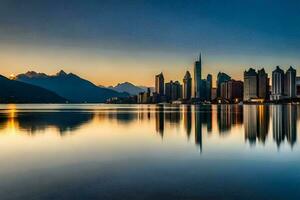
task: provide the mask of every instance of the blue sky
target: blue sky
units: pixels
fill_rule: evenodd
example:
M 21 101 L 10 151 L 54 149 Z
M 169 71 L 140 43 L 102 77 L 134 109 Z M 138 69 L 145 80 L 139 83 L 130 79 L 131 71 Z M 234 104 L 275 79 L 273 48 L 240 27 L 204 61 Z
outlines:
M 35 0 L 20 1 L 14 0 L 2 0 L 0 10 L 0 57 L 1 73 L 5 75 L 21 73 L 30 70 L 43 71 L 51 74 L 61 69 L 74 72 L 98 84 L 109 85 L 124 81 L 128 81 L 144 85 L 153 85 L 153 74 L 163 71 L 168 79 L 182 79 L 185 70 L 192 70 L 192 64 L 201 50 L 203 57 L 203 72 L 215 75 L 219 71 L 224 71 L 238 79 L 242 78 L 242 72 L 248 67 L 265 67 L 269 73 L 278 64 L 285 68 L 292 64 L 297 70 L 300 63 L 300 19 L 299 15 L 300 1 L 233 1 L 197 1 L 191 0 L 155 1 L 113 0 L 107 1 L 45 0 L 41 1 Z

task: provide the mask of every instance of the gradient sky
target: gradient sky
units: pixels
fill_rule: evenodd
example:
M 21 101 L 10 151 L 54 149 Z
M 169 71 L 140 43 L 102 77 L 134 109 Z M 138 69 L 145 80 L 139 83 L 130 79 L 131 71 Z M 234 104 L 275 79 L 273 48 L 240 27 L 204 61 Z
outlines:
M 203 74 L 211 73 L 215 76 L 220 71 L 226 72 L 234 78 L 241 79 L 244 69 L 251 67 L 265 67 L 269 74 L 276 65 L 281 65 L 286 70 L 290 64 L 299 69 L 300 63 L 300 1 L 257 0 L 230 0 L 226 1 L 218 0 L 205 1 L 199 0 L 180 1 L 176 0 L 127 0 L 110 0 L 106 1 L 96 0 L 0 0 L 0 74 L 6 75 L 23 73 L 29 70 L 54 74 L 61 69 L 75 73 L 97 84 L 108 85 L 114 85 L 120 82 L 129 81 L 138 85 L 154 85 L 154 75 L 162 71 L 165 75 L 166 80 L 177 79 L 181 81 L 187 69 L 192 71 L 193 63 L 201 50 L 203 57 Z

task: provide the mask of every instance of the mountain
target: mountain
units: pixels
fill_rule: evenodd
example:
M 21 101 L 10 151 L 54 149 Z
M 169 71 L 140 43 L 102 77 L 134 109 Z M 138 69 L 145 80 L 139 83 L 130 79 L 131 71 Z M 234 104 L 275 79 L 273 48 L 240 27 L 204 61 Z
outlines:
M 140 86 L 136 86 L 144 90 L 145 91 L 149 90 L 147 89 L 150 88 L 150 91 L 153 92 L 155 91 L 155 88 L 154 87 Z
M 70 100 L 71 102 L 84 103 L 82 102 L 93 103 L 100 103 L 105 102 L 108 98 L 115 97 L 120 97 L 127 96 L 127 94 L 117 92 L 113 90 L 105 88 L 101 88 L 86 80 L 81 78 L 73 73 L 67 73 L 62 70 L 55 75 L 50 76 L 43 73 L 39 73 L 32 71 L 30 71 L 24 74 L 20 74 L 16 76 L 16 80 L 42 87 L 54 92 L 63 97 Z
M 11 80 L 5 77 L 0 75 L 0 103 L 64 103 L 68 100 L 59 96 L 53 92 L 40 87 L 21 82 L 15 80 Z
M 140 93 L 140 92 L 144 92 L 145 90 L 128 82 L 123 82 L 125 83 L 120 83 L 117 85 L 113 87 L 114 86 L 110 86 L 107 88 L 114 90 L 118 92 L 125 92 L 132 95 L 136 95 Z

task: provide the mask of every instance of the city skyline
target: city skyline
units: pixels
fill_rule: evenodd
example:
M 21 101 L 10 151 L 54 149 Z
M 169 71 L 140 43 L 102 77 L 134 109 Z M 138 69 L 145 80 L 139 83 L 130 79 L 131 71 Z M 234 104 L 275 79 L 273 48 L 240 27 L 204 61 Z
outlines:
M 297 11 L 300 6 L 298 1 L 246 1 L 242 2 L 236 1 L 229 2 L 221 1 L 192 1 L 188 3 L 181 1 L 175 1 L 170 4 L 166 1 L 133 1 L 129 2 L 104 1 L 74 2 L 62 1 L 57 2 L 49 1 L 30 1 L 26 3 L 10 1 L 3 1 L 1 8 L 0 35 L 1 39 L 0 56 L 0 73 L 6 76 L 32 71 L 54 74 L 61 69 L 78 74 L 96 84 L 108 86 L 127 81 L 140 85 L 153 86 L 153 77 L 159 70 L 165 74 L 167 80 L 181 80 L 186 70 L 193 72 L 193 63 L 200 50 L 204 58 L 202 64 L 203 74 L 212 74 L 215 78 L 220 70 L 228 74 L 236 80 L 241 80 L 244 69 L 251 67 L 258 69 L 263 67 L 269 75 L 275 66 L 280 65 L 285 71 L 291 65 L 297 68 L 300 64 L 299 52 L 300 43 L 296 36 L 300 34 L 299 22 Z M 137 70 L 142 78 L 134 76 Z

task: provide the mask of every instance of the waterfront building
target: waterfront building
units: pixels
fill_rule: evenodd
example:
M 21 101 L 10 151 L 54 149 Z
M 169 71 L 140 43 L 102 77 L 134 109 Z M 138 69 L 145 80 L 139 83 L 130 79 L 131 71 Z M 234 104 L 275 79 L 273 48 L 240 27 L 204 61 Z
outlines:
M 221 72 L 219 72 L 217 76 L 217 83 L 216 81 L 217 87 L 217 97 L 221 97 L 221 83 L 225 82 L 231 79 L 231 77 L 225 73 Z
M 238 102 L 242 100 L 243 98 L 243 82 L 241 81 L 237 81 L 232 79 L 226 82 L 227 90 L 226 98 L 230 101 L 233 102 Z
M 201 95 L 198 99 L 202 101 L 208 100 L 207 95 L 207 81 L 206 79 L 202 79 L 200 83 L 200 91 Z
M 263 67 L 261 70 L 258 70 L 258 98 L 263 99 L 269 99 L 269 80 L 268 75 L 265 71 Z
M 284 93 L 286 98 L 295 98 L 296 96 L 296 71 L 291 65 L 290 68 L 286 71 L 284 79 Z
M 155 91 L 158 95 L 163 96 L 164 94 L 164 78 L 163 73 L 161 73 L 155 76 Z
M 296 77 L 296 97 L 299 98 L 300 98 L 300 77 Z
M 217 88 L 212 88 L 211 91 L 211 100 L 215 100 L 217 97 Z M 299 80 L 299 82 L 300 82 L 300 81 Z M 299 86 L 299 88 L 300 88 L 300 87 Z
M 238 81 L 231 79 L 231 80 L 221 83 L 221 96 L 219 96 L 223 99 L 225 99 L 231 102 L 238 102 L 242 100 L 243 96 L 243 83 L 242 81 Z
M 248 69 L 250 70 L 244 72 L 244 85 L 243 96 L 244 101 L 251 101 L 249 100 L 254 99 L 258 98 L 258 86 L 257 75 L 256 71 L 252 68 Z
M 201 53 L 200 53 L 198 61 L 197 60 L 194 64 L 194 88 L 195 98 L 200 98 L 201 96 L 201 83 L 202 81 L 201 76 L 202 64 L 201 57 Z
M 272 73 L 272 91 L 271 100 L 278 100 L 283 99 L 284 95 L 284 72 L 278 65 L 275 70 Z
M 147 103 L 151 103 L 152 102 L 151 99 L 151 91 L 149 87 L 147 90 L 147 92 L 142 92 L 138 94 L 137 101 L 139 103 L 143 103 L 143 104 Z
M 212 100 L 211 96 L 212 84 L 212 75 L 210 74 L 207 75 L 206 84 L 206 96 L 208 101 L 211 101 Z
M 192 90 L 192 79 L 189 71 L 187 71 L 183 79 L 183 99 L 188 100 L 192 99 L 191 98 Z
M 222 82 L 220 86 L 221 90 L 220 88 L 220 96 L 222 99 L 226 99 L 227 95 L 227 82 Z
M 174 101 L 175 101 L 182 98 L 182 85 L 177 81 L 173 82 L 171 79 L 171 81 L 165 84 L 165 93 L 167 101 L 171 102 Z

